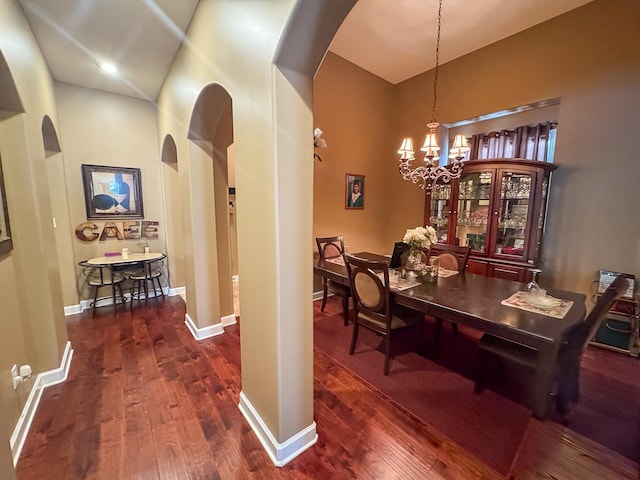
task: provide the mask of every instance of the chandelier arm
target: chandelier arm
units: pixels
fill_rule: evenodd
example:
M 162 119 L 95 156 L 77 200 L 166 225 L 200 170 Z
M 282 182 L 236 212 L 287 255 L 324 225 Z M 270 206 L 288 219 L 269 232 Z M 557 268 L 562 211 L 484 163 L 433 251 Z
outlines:
M 460 178 L 462 171 L 462 162 L 455 160 L 450 164 L 446 166 L 436 166 L 432 164 L 418 166 L 414 169 L 411 169 L 410 161 L 402 160 L 399 161 L 399 171 L 403 179 L 417 185 L 424 190 L 431 190 L 433 184 L 438 182 L 447 183 L 454 179 Z
M 463 165 L 461 161 L 464 156 L 457 156 L 466 148 L 466 142 L 454 143 L 457 149 L 456 155 L 448 166 L 438 166 L 438 153 L 440 149 L 437 142 L 436 129 L 440 126 L 436 119 L 437 91 L 439 72 L 439 53 L 442 17 L 442 6 L 443 0 L 439 0 L 437 24 L 437 36 L 435 54 L 435 64 L 433 88 L 433 104 L 431 121 L 427 126 L 430 130 L 420 151 L 426 152 L 424 164 L 412 169 L 410 164 L 415 158 L 411 138 L 405 138 L 397 153 L 401 155 L 399 162 L 399 172 L 404 180 L 412 182 L 427 192 L 431 190 L 433 185 L 438 182 L 446 183 L 461 177 Z

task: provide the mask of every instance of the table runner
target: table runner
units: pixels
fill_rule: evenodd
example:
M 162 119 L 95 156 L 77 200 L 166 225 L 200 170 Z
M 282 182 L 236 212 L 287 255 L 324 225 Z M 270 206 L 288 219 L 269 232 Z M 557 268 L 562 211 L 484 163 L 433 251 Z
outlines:
M 572 306 L 574 302 L 569 300 L 557 299 L 560 303 L 559 305 L 547 308 L 540 308 L 530 304 L 528 301 L 529 292 L 519 291 L 509 297 L 501 302 L 502 305 L 510 306 L 531 312 L 548 316 L 560 319 L 563 319 Z

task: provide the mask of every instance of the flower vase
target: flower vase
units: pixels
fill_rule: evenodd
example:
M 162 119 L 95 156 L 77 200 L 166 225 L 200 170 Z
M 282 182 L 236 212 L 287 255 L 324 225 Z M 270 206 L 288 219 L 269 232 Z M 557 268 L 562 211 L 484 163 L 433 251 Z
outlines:
M 423 270 L 426 262 L 426 256 L 422 250 L 418 250 L 410 249 L 408 255 L 405 260 L 404 265 L 404 269 L 410 271 L 419 272 Z

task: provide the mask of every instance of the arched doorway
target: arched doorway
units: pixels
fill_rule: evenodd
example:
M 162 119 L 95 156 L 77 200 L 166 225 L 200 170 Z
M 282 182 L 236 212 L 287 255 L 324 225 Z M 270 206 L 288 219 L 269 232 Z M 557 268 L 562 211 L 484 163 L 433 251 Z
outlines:
M 198 96 L 192 112 L 188 130 L 189 148 L 189 159 L 181 168 L 181 174 L 186 180 L 187 188 L 182 198 L 189 207 L 183 210 L 191 213 L 188 219 L 183 218 L 183 224 L 191 234 L 190 244 L 187 249 L 189 253 L 185 258 L 186 274 L 187 324 L 196 338 L 201 339 L 222 333 L 225 325 L 235 324 L 231 264 L 231 238 L 229 222 L 229 212 L 228 149 L 233 142 L 232 101 L 228 92 L 218 84 L 209 84 L 204 87 Z

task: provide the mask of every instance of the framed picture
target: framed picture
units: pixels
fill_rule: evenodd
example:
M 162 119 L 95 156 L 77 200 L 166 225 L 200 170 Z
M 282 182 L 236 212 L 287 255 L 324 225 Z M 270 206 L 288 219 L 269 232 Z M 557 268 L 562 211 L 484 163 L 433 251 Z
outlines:
M 8 210 L 2 169 L 1 159 L 0 161 L 0 255 L 5 255 L 13 249 L 12 239 L 10 227 Z
M 365 188 L 364 181 L 365 177 L 366 176 L 346 173 L 345 196 L 345 209 L 363 209 L 364 207 Z
M 144 218 L 141 181 L 141 172 L 139 168 L 114 167 L 82 164 L 82 172 L 87 220 Z

